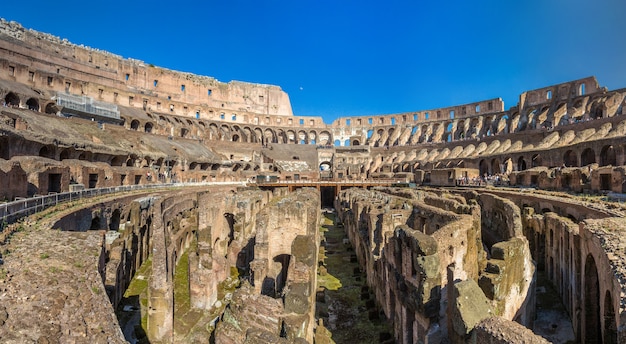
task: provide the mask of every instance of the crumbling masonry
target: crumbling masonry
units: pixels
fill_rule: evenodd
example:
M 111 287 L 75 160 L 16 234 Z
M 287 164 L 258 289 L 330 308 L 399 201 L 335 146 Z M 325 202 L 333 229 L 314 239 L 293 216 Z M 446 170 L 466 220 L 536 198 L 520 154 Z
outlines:
M 404 113 L 340 118 L 326 125 L 321 118 L 293 115 L 288 95 L 277 86 L 237 82 L 223 83 L 213 78 L 174 71 L 69 42 L 1 19 L 0 24 L 0 338 L 7 343 L 40 342 L 122 342 L 135 339 L 156 342 L 281 343 L 312 342 L 325 319 L 315 317 L 316 278 L 323 241 L 318 231 L 321 207 L 334 207 L 381 312 L 389 320 L 397 343 L 543 343 L 537 305 L 543 293 L 538 276 L 546 276 L 571 321 L 572 340 L 588 343 L 626 343 L 624 258 L 626 225 L 623 201 L 626 190 L 626 89 L 607 90 L 593 76 L 523 92 L 517 104 L 507 109 L 500 98 Z M 51 200 L 42 196 L 133 186 L 166 186 L 65 203 L 16 222 L 23 199 Z

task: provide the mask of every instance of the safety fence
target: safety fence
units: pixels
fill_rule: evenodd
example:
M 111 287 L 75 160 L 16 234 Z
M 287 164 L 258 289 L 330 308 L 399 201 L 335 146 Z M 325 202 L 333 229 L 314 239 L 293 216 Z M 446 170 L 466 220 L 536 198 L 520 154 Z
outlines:
M 140 190 L 156 189 L 176 187 L 223 185 L 234 185 L 245 186 L 246 182 L 205 182 L 199 183 L 154 184 L 121 186 L 104 188 L 88 189 L 77 191 L 58 193 L 54 193 L 47 195 L 20 199 L 10 202 L 0 204 L 0 232 L 6 225 L 14 223 L 20 219 L 44 210 L 48 208 L 64 202 L 70 202 L 88 198 Z

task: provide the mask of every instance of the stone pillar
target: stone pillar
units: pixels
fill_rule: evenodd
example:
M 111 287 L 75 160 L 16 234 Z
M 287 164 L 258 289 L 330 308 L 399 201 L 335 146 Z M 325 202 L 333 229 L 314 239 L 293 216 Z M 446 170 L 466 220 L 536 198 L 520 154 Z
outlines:
M 168 341 L 172 335 L 173 329 L 173 312 L 174 310 L 172 277 L 175 262 L 167 262 L 166 229 L 162 220 L 162 215 L 158 214 L 160 216 L 153 216 L 153 246 L 152 273 L 149 284 L 148 293 L 148 338 L 152 341 Z M 155 209 L 161 209 L 161 200 L 158 200 Z

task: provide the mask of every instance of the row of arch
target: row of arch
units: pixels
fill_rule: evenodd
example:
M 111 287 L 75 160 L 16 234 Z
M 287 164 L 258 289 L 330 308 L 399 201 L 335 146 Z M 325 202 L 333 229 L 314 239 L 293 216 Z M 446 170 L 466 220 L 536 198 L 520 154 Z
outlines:
M 338 129 L 311 128 L 307 129 L 286 128 L 236 124 L 179 117 L 147 112 L 149 118 L 146 122 L 136 118 L 132 119 L 122 116 L 128 129 L 177 137 L 263 144 L 273 143 L 288 144 L 311 144 L 343 146 L 366 144 L 376 147 L 383 146 L 412 145 L 432 142 L 437 143 L 479 138 L 501 134 L 505 134 L 544 127 L 552 127 L 555 120 L 557 125 L 572 123 L 572 119 L 584 114 L 589 119 L 608 117 L 615 114 L 607 114 L 608 106 L 602 102 L 609 98 L 603 95 L 589 101 L 589 96 L 581 96 L 571 101 L 571 106 L 566 101 L 555 105 L 545 105 L 541 108 L 530 107 L 521 111 L 505 112 L 426 123 L 420 125 L 373 127 L 362 134 L 341 139 Z M 22 107 L 20 97 L 14 92 L 8 92 L 3 99 L 7 106 Z M 32 97 L 25 102 L 25 107 L 34 111 L 40 111 L 40 100 Z M 59 110 L 54 102 L 48 101 L 45 107 L 45 113 L 55 114 Z M 615 98 L 624 98 L 618 93 L 614 93 Z M 621 106 L 616 113 L 621 113 Z
M 154 133 L 193 139 L 204 139 L 248 143 L 267 144 L 271 143 L 290 144 L 309 144 L 328 145 L 332 143 L 332 133 L 328 130 L 324 130 L 312 129 L 312 130 L 263 127 L 197 120 L 185 119 L 185 122 L 175 116 L 173 122 L 164 116 L 160 115 L 157 121 L 145 121 L 143 124 L 139 119 L 134 119 L 130 121 L 128 128 L 132 130 L 141 131 L 148 133 Z
M 7 137 L 0 137 L 0 159 L 9 160 L 14 156 L 21 155 L 33 155 L 59 161 L 67 160 L 71 159 L 90 162 L 100 162 L 105 163 L 113 167 L 125 167 L 148 168 L 165 169 L 170 170 L 177 169 L 193 171 L 219 171 L 226 169 L 234 172 L 241 171 L 258 171 L 260 168 L 259 164 L 252 162 L 241 161 L 226 165 L 221 162 L 210 162 L 192 161 L 187 163 L 179 158 L 173 157 L 152 157 L 147 155 L 143 156 L 135 154 L 116 155 L 101 153 L 95 153 L 87 150 L 77 149 L 73 147 L 60 147 L 54 144 L 37 144 L 27 145 L 21 144 L 19 139 L 11 139 Z M 10 146 L 25 148 L 30 151 L 21 151 L 19 153 L 11 153 L 14 151 Z
M 609 114 L 607 106 L 598 100 L 592 101 L 588 112 L 582 109 L 582 100 L 578 100 L 579 108 L 575 108 L 568 113 L 568 108 L 566 102 L 555 109 L 547 106 L 538 113 L 536 108 L 529 108 L 521 117 L 517 111 L 510 114 L 506 112 L 495 114 L 428 123 L 414 126 L 380 128 L 367 130 L 366 140 L 370 146 L 378 147 L 383 146 L 412 145 L 427 143 L 436 143 L 458 141 L 468 139 L 473 139 L 537 129 L 552 129 L 555 125 L 560 126 L 576 123 L 583 121 L 609 117 L 622 113 L 622 109 L 618 107 L 614 114 Z
M 572 148 L 564 151 L 560 162 L 552 159 L 544 159 L 545 153 L 536 152 L 520 155 L 516 157 L 514 155 L 495 157 L 488 159 L 479 159 L 477 167 L 481 175 L 492 175 L 514 171 L 522 171 L 539 166 L 554 167 L 560 166 L 567 167 L 582 167 L 597 163 L 599 167 L 606 166 L 617 166 L 625 163 L 622 158 L 626 152 L 626 145 L 615 146 L 611 144 L 605 144 L 601 148 L 598 156 L 593 147 L 586 147 L 578 152 Z M 474 160 L 470 158 L 443 160 L 430 160 L 431 154 L 423 154 L 424 159 L 413 159 L 402 161 L 406 155 L 399 155 L 394 158 L 379 156 L 370 164 L 364 164 L 373 168 L 369 172 L 412 172 L 418 169 L 423 169 L 427 170 L 441 168 L 463 168 L 471 166 L 466 166 L 466 160 Z

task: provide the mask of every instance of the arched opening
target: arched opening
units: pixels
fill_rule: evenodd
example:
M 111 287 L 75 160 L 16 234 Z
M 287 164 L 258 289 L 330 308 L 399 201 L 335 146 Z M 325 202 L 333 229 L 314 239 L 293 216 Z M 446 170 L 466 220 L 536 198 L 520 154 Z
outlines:
M 84 151 L 82 152 L 81 152 L 78 158 L 79 160 L 88 161 L 92 161 L 92 156 L 94 155 L 90 152 Z
M 604 117 L 605 112 L 605 108 L 602 106 L 597 106 L 591 113 L 590 115 L 592 119 L 599 119 Z
M 235 134 L 232 137 L 232 142 L 239 142 L 240 138 L 239 135 Z
M 485 160 L 481 160 L 479 164 L 479 172 L 481 177 L 482 177 L 489 174 L 489 168 L 488 164 Z
M 499 159 L 493 159 L 491 164 L 491 168 L 492 174 L 497 174 L 502 172 L 502 168 L 501 168 Z
M 55 114 L 59 111 L 55 103 L 50 103 L 46 105 L 45 109 L 45 113 L 48 114 Z
M 339 139 L 335 139 L 333 144 L 335 145 L 333 146 L 340 146 L 341 144 L 340 140 Z
M 144 132 L 147 133 L 152 133 L 153 128 L 153 124 L 151 122 L 147 122 L 144 127 Z
M 9 92 L 5 97 L 5 103 L 7 106 L 14 107 L 19 107 L 20 103 L 20 99 L 19 98 L 15 93 L 11 92 Z
M 600 165 L 603 166 L 615 166 L 617 165 L 616 160 L 616 153 L 614 147 L 611 145 L 607 146 L 604 146 L 601 151 L 600 156 Z
M 26 103 L 28 109 L 34 111 L 39 111 L 40 107 L 39 106 L 39 102 L 34 98 L 29 98 Z
M 189 130 L 185 128 L 181 128 L 180 133 L 180 137 L 186 138 L 189 134 Z
M 519 157 L 517 165 L 517 169 L 518 171 L 522 171 L 527 169 L 526 163 L 523 157 Z
M 124 156 L 115 156 L 111 161 L 110 165 L 113 166 L 121 166 L 124 164 L 126 157 Z
M 542 166 L 542 159 L 540 155 L 539 154 L 535 154 L 532 156 L 531 163 L 531 168 L 535 167 Z
M 600 299 L 599 282 L 596 264 L 592 255 L 588 254 L 585 264 L 585 284 L 583 288 L 585 292 L 584 311 L 584 337 L 582 342 L 587 343 L 602 343 L 601 333 L 600 312 Z
M 133 130 L 138 130 L 139 126 L 139 124 L 140 124 L 138 120 L 133 120 L 132 119 L 130 128 Z
M 352 141 L 352 146 L 358 146 L 360 144 L 358 140 L 356 140 L 356 139 Z
M 588 166 L 586 165 L 592 164 L 596 162 L 595 156 L 595 152 L 591 148 L 587 148 L 582 152 L 581 157 L 581 166 Z
M 69 159 L 71 158 L 70 151 L 69 149 L 63 149 L 60 154 L 60 160 L 64 160 Z
M 332 164 L 330 162 L 326 161 L 325 161 L 321 163 L 320 163 L 319 167 L 320 171 L 330 171 L 332 167 Z
M 578 160 L 576 155 L 574 151 L 572 150 L 568 150 L 564 155 L 563 162 L 566 167 L 577 167 L 578 165 Z
M 101 222 L 100 217 L 96 216 L 97 217 L 92 218 L 91 224 L 89 229 L 92 230 L 97 230 L 101 229 Z
M 53 159 L 55 159 L 55 147 L 50 145 L 48 145 L 40 148 L 39 152 L 39 156 L 42 157 Z

